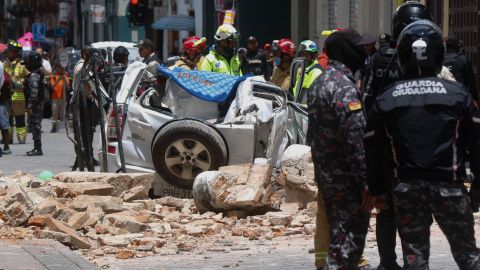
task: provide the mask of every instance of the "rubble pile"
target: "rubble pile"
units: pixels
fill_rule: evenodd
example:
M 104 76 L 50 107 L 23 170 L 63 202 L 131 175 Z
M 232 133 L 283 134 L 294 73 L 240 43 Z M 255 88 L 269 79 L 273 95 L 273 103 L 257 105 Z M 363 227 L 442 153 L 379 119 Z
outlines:
M 193 190 L 194 198 L 186 199 L 170 197 L 152 199 L 147 196 L 155 178 L 155 174 L 123 174 L 72 172 L 58 174 L 51 180 L 42 181 L 31 175 L 20 172 L 11 176 L 0 176 L 0 238 L 47 238 L 56 240 L 74 249 L 79 249 L 91 259 L 109 255 L 124 259 L 162 254 L 175 254 L 198 249 L 199 243 L 209 250 L 215 250 L 222 243 L 227 243 L 238 237 L 251 240 L 268 240 L 283 236 L 306 236 L 315 232 L 316 196 L 309 150 L 294 145 L 294 150 L 302 153 L 296 155 L 287 150 L 281 169 L 277 170 L 268 165 L 247 164 L 222 167 L 217 171 L 203 173 L 197 177 Z

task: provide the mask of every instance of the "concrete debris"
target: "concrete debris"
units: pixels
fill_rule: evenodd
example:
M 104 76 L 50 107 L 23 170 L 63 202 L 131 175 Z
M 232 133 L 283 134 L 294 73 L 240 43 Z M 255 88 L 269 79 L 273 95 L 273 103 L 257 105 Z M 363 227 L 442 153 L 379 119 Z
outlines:
M 71 206 L 74 210 L 81 211 L 86 211 L 90 207 L 98 207 L 102 209 L 106 213 L 119 212 L 123 210 L 123 202 L 121 198 L 108 196 L 99 196 L 81 195 L 72 200 Z
M 71 245 L 81 249 L 89 249 L 91 246 L 87 239 L 85 239 L 77 234 L 76 231 L 69 227 L 64 223 L 60 221 L 56 220 L 52 218 L 49 218 L 46 223 L 47 226 L 50 230 L 60 232 L 66 234 L 70 236 L 70 242 L 69 242 Z
M 125 248 L 129 246 L 131 241 L 135 239 L 141 238 L 143 237 L 143 233 L 136 233 L 134 234 L 128 234 L 112 236 L 108 236 L 108 235 L 104 236 L 100 236 L 98 240 L 101 245 L 105 246 L 109 246 L 121 248 Z
M 134 258 L 136 254 L 135 251 L 129 250 L 121 250 L 121 251 L 117 253 L 116 258 L 119 259 L 127 259 Z
M 265 164 L 259 165 L 247 164 L 222 167 L 219 171 L 202 173 L 196 180 L 193 190 L 194 199 L 183 199 L 174 197 L 148 198 L 152 176 L 148 174 L 112 174 L 73 172 L 58 174 L 52 180 L 41 181 L 30 175 L 19 172 L 11 178 L 7 177 L 0 178 L 0 236 L 6 239 L 43 238 L 53 239 L 92 257 L 112 256 L 121 259 L 138 258 L 148 256 L 174 254 L 182 252 L 198 252 L 200 240 L 210 244 L 202 252 L 226 252 L 243 247 L 234 246 L 235 239 L 267 241 L 277 237 L 287 237 L 311 235 L 315 230 L 316 201 L 308 202 L 304 200 L 286 202 L 289 182 L 287 173 L 293 171 L 296 175 L 309 179 L 303 170 L 308 167 L 308 163 L 296 162 L 290 160 L 287 164 L 290 169 L 278 171 Z M 278 179 L 284 175 L 286 185 L 280 185 Z
M 316 184 L 314 176 L 314 169 L 312 160 L 310 147 L 303 145 L 291 145 L 286 150 L 281 160 L 281 168 L 283 176 L 279 176 L 277 179 L 277 183 L 284 183 L 285 191 L 285 202 L 289 203 L 292 202 L 299 202 L 305 205 L 308 203 L 316 200 L 318 190 Z
M 27 221 L 32 214 L 34 209 L 33 203 L 24 188 L 20 185 L 14 182 L 13 183 L 14 179 L 8 182 L 4 181 L 1 181 L 0 190 L 0 219 L 4 221 L 7 225 L 18 226 L 22 224 Z
M 193 187 L 193 196 L 197 209 L 201 211 L 206 211 L 210 210 L 219 211 L 231 210 L 236 211 L 241 210 L 248 211 L 252 211 L 259 208 L 271 206 L 268 199 L 264 199 L 264 195 L 270 196 L 272 192 L 267 192 L 268 187 L 272 173 L 272 167 L 269 165 L 261 165 L 246 164 L 242 165 L 235 165 L 222 167 L 217 171 L 206 172 L 199 174 L 195 180 Z
M 53 190 L 56 194 L 58 198 L 73 198 L 79 195 L 87 195 L 104 196 L 108 196 L 112 195 L 114 189 L 112 185 L 105 183 L 93 183 L 89 182 L 73 183 L 51 182 L 49 183 Z
M 167 196 L 168 197 L 163 197 L 156 200 L 156 203 L 161 205 L 163 206 L 174 207 L 179 210 L 180 210 L 184 207 L 185 203 L 185 200 L 183 199 Z
M 275 226 L 282 226 L 286 227 L 289 226 L 292 221 L 293 218 L 291 214 L 279 212 L 267 212 L 265 216 L 269 223 Z
M 141 232 L 145 230 L 149 227 L 143 223 L 136 221 L 134 217 L 130 217 L 125 213 L 117 213 L 119 214 L 115 214 L 107 215 L 106 218 L 109 222 L 108 225 L 114 227 L 121 229 L 124 229 L 131 233 L 137 233 Z
M 148 193 L 143 186 L 136 186 L 129 190 L 123 192 L 120 197 L 126 202 L 130 202 L 134 200 L 142 200 L 148 198 Z
M 144 190 L 148 191 L 151 188 L 156 174 L 148 174 L 136 173 L 124 174 L 108 173 L 86 172 L 66 172 L 58 174 L 53 178 L 61 182 L 68 183 L 95 182 L 105 183 L 109 184 L 113 186 L 113 190 L 111 196 L 119 197 L 123 192 L 131 189 L 137 186 L 143 186 Z
M 81 228 L 82 226 L 90 217 L 88 212 L 77 212 L 70 217 L 68 221 L 68 224 L 72 229 L 77 230 Z
M 60 242 L 67 245 L 71 243 L 71 239 L 72 240 L 70 235 L 64 233 L 52 231 L 43 230 L 38 233 L 38 238 L 43 239 L 52 239 Z
M 58 215 L 60 210 L 65 208 L 67 207 L 53 198 L 51 197 L 43 201 L 34 208 L 34 210 L 33 214 L 36 215 L 49 215 L 55 217 L 59 216 Z

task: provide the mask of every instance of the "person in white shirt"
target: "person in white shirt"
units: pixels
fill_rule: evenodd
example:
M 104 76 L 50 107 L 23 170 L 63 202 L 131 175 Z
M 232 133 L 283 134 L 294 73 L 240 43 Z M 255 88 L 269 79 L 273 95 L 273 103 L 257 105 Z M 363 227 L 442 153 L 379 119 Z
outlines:
M 42 57 L 43 58 L 42 63 L 42 71 L 45 77 L 49 77 L 52 73 L 52 68 L 50 63 L 51 62 L 44 58 L 46 53 L 45 53 L 42 47 L 37 47 L 35 50 L 35 52 L 39 53 Z

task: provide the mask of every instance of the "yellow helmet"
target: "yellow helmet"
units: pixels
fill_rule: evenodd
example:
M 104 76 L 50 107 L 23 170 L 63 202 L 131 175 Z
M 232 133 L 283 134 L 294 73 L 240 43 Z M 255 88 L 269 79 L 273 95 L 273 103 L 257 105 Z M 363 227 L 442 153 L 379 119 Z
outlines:
M 224 25 L 219 26 L 214 37 L 216 41 L 231 39 L 238 40 L 240 36 L 236 29 L 231 25 L 227 24 L 222 24 Z

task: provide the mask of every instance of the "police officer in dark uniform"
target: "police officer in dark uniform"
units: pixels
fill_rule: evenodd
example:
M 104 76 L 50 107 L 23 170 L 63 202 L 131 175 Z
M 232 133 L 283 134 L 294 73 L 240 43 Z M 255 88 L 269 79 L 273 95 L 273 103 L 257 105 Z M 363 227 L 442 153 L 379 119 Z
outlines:
M 29 115 L 28 120 L 28 124 L 32 131 L 34 146 L 34 150 L 27 152 L 27 156 L 43 156 L 41 138 L 41 125 L 45 93 L 44 77 L 41 70 L 42 66 L 42 56 L 36 52 L 31 52 L 26 56 L 25 63 L 26 68 L 31 72 L 27 77 L 24 85 L 26 101 L 26 110 Z
M 395 163 L 392 187 L 394 208 L 402 244 L 405 269 L 428 269 L 430 227 L 433 221 L 433 216 L 448 239 L 454 258 L 460 269 L 480 269 L 480 250 L 476 247 L 473 216 L 466 190 L 463 183 L 466 176 L 465 162 L 469 156 L 471 169 L 476 178 L 473 183 L 477 183 L 480 172 L 480 114 L 471 96 L 461 83 L 440 79 L 436 76 L 441 69 L 445 51 L 442 33 L 439 27 L 427 20 L 421 20 L 408 25 L 401 33 L 398 40 L 398 59 L 402 71 L 401 80 L 386 88 L 375 100 L 367 124 L 364 140 L 366 156 L 368 185 L 377 209 L 382 209 L 385 205 L 386 196 L 384 166 L 385 147 L 391 148 L 391 156 Z
M 372 102 L 382 89 L 398 80 L 400 74 L 400 70 L 397 61 L 395 61 L 396 49 L 396 42 L 401 31 L 409 24 L 417 20 L 424 19 L 431 20 L 431 16 L 426 7 L 421 3 L 414 1 L 409 1 L 399 6 L 392 19 L 393 29 L 392 28 L 393 36 L 389 43 L 383 43 L 377 52 L 371 58 L 370 64 L 365 75 L 364 91 L 365 93 L 364 101 L 367 113 L 369 111 Z
M 426 7 L 418 2 L 409 1 L 398 7 L 393 18 L 393 36 L 390 43 L 386 43 L 380 47 L 376 54 L 373 55 L 365 73 L 364 86 L 364 103 L 366 112 L 368 113 L 376 96 L 380 94 L 382 89 L 390 85 L 399 79 L 401 72 L 396 59 L 396 42 L 401 31 L 409 24 L 416 20 L 425 19 L 432 19 L 426 8 Z M 396 263 L 397 256 L 395 251 L 397 230 L 391 196 L 388 196 L 387 201 L 389 206 L 376 215 L 376 233 L 380 263 L 378 269 L 396 270 L 402 268 Z M 387 158 L 384 161 L 384 172 L 388 179 L 393 179 L 393 160 Z M 386 190 L 390 190 L 390 182 L 384 182 Z M 388 149 L 385 154 L 389 156 Z
M 476 86 L 475 75 L 474 75 L 471 62 L 470 62 L 462 51 L 460 42 L 454 34 L 450 34 L 446 41 L 446 53 L 445 58 L 443 63 L 450 71 L 457 81 L 463 83 L 470 91 L 474 100 L 479 101 L 479 97 L 478 92 Z
M 247 46 L 245 54 L 241 55 L 241 65 L 242 73 L 244 74 L 261 75 L 265 76 L 265 80 L 269 80 L 268 74 L 271 74 L 268 70 L 268 65 L 267 61 L 266 56 L 263 50 L 258 48 L 258 41 L 254 36 L 250 36 L 247 40 Z

